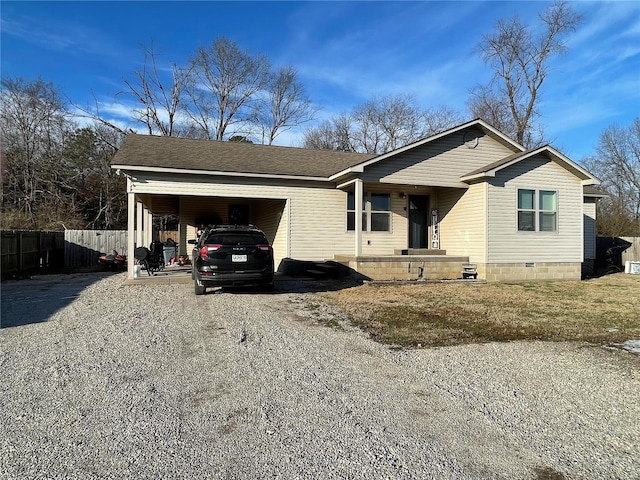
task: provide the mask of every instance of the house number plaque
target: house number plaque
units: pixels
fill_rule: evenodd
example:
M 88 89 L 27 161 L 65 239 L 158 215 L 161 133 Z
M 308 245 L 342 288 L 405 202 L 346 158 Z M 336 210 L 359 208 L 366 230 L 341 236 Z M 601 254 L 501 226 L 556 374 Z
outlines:
M 438 210 L 434 208 L 431 212 L 432 218 L 432 236 L 431 245 L 433 249 L 439 249 L 439 231 Z

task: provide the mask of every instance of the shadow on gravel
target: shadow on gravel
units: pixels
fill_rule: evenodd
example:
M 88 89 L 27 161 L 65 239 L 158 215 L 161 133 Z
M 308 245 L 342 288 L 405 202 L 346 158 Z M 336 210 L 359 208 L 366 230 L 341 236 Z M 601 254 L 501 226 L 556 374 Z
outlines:
M 276 294 L 299 293 L 315 293 L 332 291 L 336 291 L 363 285 L 363 281 L 354 280 L 334 279 L 324 280 L 291 278 L 278 278 L 274 283 L 273 290 L 268 291 L 258 287 L 227 287 L 215 289 L 211 288 L 206 290 L 206 294 L 213 294 L 220 292 L 239 294 L 257 294 L 255 293 L 278 295 Z
M 93 272 L 87 273 L 40 275 L 25 279 L 3 281 L 0 286 L 1 301 L 0 318 L 0 328 L 6 328 L 22 326 L 30 324 L 46 322 L 52 315 L 72 302 L 90 285 L 114 274 L 110 272 Z

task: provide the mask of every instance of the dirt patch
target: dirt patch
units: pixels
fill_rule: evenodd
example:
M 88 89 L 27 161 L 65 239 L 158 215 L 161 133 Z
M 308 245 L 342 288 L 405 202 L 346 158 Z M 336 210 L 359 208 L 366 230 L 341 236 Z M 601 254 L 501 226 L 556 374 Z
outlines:
M 361 328 L 370 333 L 372 337 L 381 342 L 406 347 L 440 346 L 497 341 L 532 340 L 567 341 L 583 341 L 597 343 L 617 343 L 640 337 L 640 277 L 622 274 L 617 274 L 581 282 L 544 282 L 511 284 L 499 283 L 433 283 L 402 285 L 381 285 L 369 284 L 339 291 L 320 294 L 324 300 L 341 309 Z

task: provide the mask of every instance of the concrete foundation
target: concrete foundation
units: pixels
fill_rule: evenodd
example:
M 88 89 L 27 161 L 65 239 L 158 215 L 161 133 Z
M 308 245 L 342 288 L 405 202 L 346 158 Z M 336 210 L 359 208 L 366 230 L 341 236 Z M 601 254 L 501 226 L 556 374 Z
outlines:
M 399 255 L 397 256 L 376 256 L 368 257 L 336 256 L 334 260 L 348 267 L 369 280 L 416 280 L 422 278 L 429 280 L 454 279 L 462 279 L 463 264 L 468 263 L 468 257 L 456 257 L 441 255 L 426 256 L 422 255 Z
M 487 264 L 477 264 L 478 277 L 490 282 L 529 281 L 549 281 L 580 280 L 582 275 L 582 263 L 559 263 L 551 262 L 545 263 L 533 262 L 531 263 Z

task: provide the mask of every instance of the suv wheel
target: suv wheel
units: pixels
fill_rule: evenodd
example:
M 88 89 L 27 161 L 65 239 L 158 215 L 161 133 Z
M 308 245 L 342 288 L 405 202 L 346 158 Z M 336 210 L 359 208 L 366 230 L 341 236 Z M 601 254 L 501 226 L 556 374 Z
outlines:
M 194 282 L 194 287 L 195 295 L 202 295 L 206 292 L 206 287 L 196 278 Z

